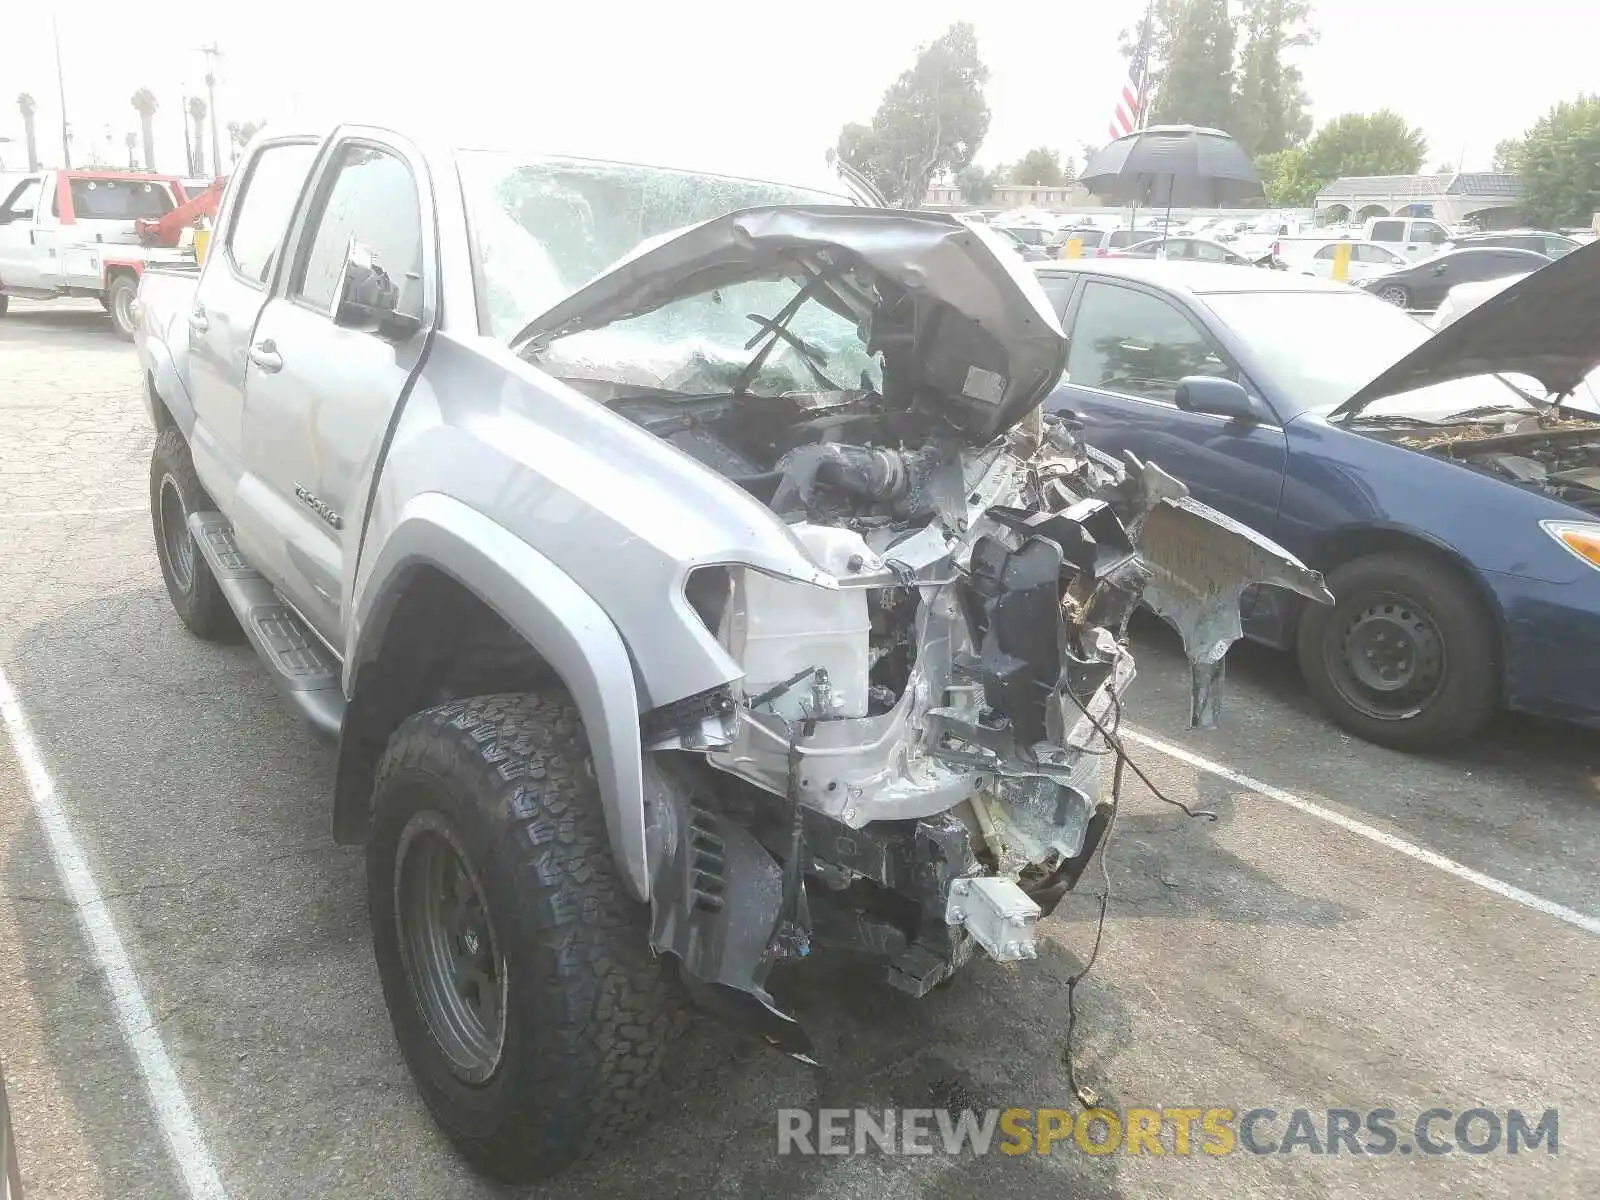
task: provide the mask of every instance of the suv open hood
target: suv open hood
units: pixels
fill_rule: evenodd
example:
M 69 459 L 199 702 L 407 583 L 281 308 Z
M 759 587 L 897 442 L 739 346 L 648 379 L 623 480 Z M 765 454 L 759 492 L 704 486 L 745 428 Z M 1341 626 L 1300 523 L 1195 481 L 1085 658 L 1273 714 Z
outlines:
M 1330 418 L 1355 414 L 1376 400 L 1455 379 L 1495 373 L 1530 375 L 1554 395 L 1566 395 L 1600 365 L 1600 242 L 1567 255 L 1539 269 L 1447 326 L 1370 382 L 1330 414 Z
M 750 208 L 715 218 L 641 249 L 531 321 L 510 343 L 514 352 L 652 311 L 672 301 L 763 278 L 809 279 L 819 302 L 856 322 L 868 351 L 883 354 L 886 400 L 931 414 L 979 444 L 990 441 L 1038 405 L 1056 383 L 1065 367 L 1066 341 L 1053 310 L 1033 272 L 993 234 L 939 213 L 819 205 Z

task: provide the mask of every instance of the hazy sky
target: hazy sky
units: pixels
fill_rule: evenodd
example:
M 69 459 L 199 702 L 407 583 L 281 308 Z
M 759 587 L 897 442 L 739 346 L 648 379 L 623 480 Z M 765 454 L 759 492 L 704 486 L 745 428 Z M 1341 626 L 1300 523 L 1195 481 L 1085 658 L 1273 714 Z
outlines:
M 49 12 L 57 8 L 75 161 L 84 161 L 91 138 L 105 155 L 124 159 L 123 135 L 138 126 L 128 98 L 142 84 L 158 94 L 157 166 L 182 170 L 181 99 L 199 86 L 205 69 L 197 47 L 214 39 L 225 49 L 217 106 L 221 120 L 392 117 L 432 110 L 466 114 L 449 124 L 492 142 L 797 178 L 811 173 L 845 120 L 868 120 L 885 86 L 911 61 L 915 47 L 958 18 L 974 22 L 992 77 L 987 93 L 994 120 L 980 162 L 1006 161 L 1041 143 L 1077 157 L 1080 141 L 1101 141 L 1126 64 L 1116 51 L 1116 32 L 1140 19 L 1142 0 L 1047 4 L 1032 0 L 809 0 L 779 4 L 743 2 L 491 4 L 485 0 L 229 3 L 25 0 L 7 5 L 0 27 L 0 136 L 22 137 L 16 94 L 33 94 L 45 160 L 59 158 L 60 124 Z M 1429 140 L 1428 167 L 1447 161 L 1485 168 L 1497 140 L 1520 132 L 1556 101 L 1600 85 L 1587 0 L 1521 0 L 1513 15 L 1465 0 L 1320 0 L 1314 17 L 1322 40 L 1299 56 L 1317 119 L 1391 105 L 1423 128 Z M 25 166 L 19 141 L 0 147 L 7 170 Z

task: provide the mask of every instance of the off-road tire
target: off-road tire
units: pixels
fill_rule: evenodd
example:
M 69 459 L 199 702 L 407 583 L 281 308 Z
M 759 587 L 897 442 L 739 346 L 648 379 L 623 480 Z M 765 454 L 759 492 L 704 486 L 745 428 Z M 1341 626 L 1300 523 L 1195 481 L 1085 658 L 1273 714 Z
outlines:
M 391 738 L 375 777 L 373 833 L 367 849 L 368 901 L 379 973 L 397 1039 L 425 1102 L 450 1139 L 479 1170 L 502 1181 L 523 1182 L 553 1176 L 639 1124 L 651 1112 L 665 1055 L 690 1020 L 682 986 L 648 948 L 648 910 L 625 893 L 613 858 L 583 726 L 569 695 L 556 689 L 545 693 L 488 695 L 454 701 L 409 717 Z M 414 994 L 405 957 L 396 888 L 403 834 L 420 812 L 428 822 L 444 821 L 478 888 L 505 974 L 504 1033 L 500 1056 L 483 1084 L 469 1085 L 453 1071 Z
M 150 477 L 151 514 L 156 551 L 171 603 L 186 626 L 198 637 L 211 641 L 235 641 L 240 632 L 237 619 L 188 530 L 186 522 L 188 514 L 215 508 L 196 475 L 188 445 L 177 429 L 170 426 L 158 434 L 152 454 Z M 188 538 L 188 572 L 175 565 L 165 521 L 184 521 L 182 530 L 173 529 L 173 538 Z M 172 511 L 174 506 L 162 502 L 167 495 L 174 495 L 181 503 L 181 517 Z
M 1499 706 L 1500 638 L 1494 619 L 1465 576 L 1446 562 L 1420 553 L 1381 552 L 1346 562 L 1328 574 L 1327 583 L 1336 598 L 1334 606 L 1308 604 L 1303 609 L 1297 633 L 1297 656 L 1308 690 L 1341 727 L 1366 740 L 1400 750 L 1421 751 L 1439 748 L 1473 735 L 1491 719 Z M 1340 652 L 1339 638 L 1369 597 L 1385 593 L 1401 597 L 1423 610 L 1442 639 L 1444 650 L 1443 679 L 1431 700 L 1413 716 L 1385 719 L 1364 713 L 1350 703 L 1335 683 L 1329 656 Z
M 120 339 L 131 342 L 134 338 L 135 324 L 132 312 L 132 306 L 138 290 L 138 280 L 130 274 L 123 273 L 112 277 L 106 292 L 103 303 L 110 318 L 113 330 Z M 127 313 L 127 320 L 125 325 L 122 313 Z

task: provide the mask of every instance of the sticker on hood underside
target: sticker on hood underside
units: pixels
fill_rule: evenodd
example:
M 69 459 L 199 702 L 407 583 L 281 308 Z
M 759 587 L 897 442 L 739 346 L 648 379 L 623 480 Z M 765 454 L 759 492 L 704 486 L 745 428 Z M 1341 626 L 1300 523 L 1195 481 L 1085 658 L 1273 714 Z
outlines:
M 969 365 L 962 391 L 963 395 L 971 399 L 998 406 L 1004 398 L 1007 380 L 1002 374 Z

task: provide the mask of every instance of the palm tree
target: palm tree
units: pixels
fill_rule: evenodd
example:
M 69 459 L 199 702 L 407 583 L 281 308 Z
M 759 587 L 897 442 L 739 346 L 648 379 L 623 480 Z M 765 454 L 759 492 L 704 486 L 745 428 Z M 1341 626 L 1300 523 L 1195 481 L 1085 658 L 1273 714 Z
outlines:
M 187 101 L 187 113 L 193 124 L 194 132 L 191 155 L 190 173 L 197 176 L 203 175 L 205 171 L 205 157 L 203 137 L 206 116 L 208 111 L 206 102 L 202 97 L 194 96 Z
M 30 94 L 23 92 L 17 98 L 17 103 L 23 119 L 28 167 L 29 172 L 37 171 L 40 165 L 37 152 L 35 122 L 36 102 Z
M 236 119 L 227 123 L 226 127 L 230 150 L 230 162 L 237 163 L 240 144 L 240 124 Z
M 144 165 L 147 170 L 155 170 L 153 143 L 153 118 L 158 107 L 156 96 L 148 87 L 141 87 L 131 96 L 131 104 L 139 115 L 144 155 Z
M 130 130 L 125 133 L 124 139 L 128 154 L 128 169 L 133 170 L 138 170 L 138 163 L 135 151 L 138 143 L 138 136 Z

